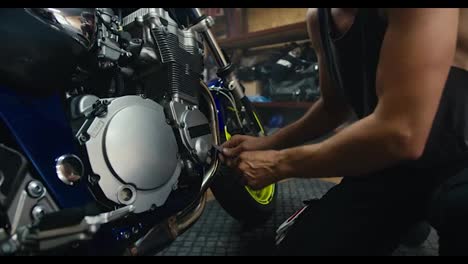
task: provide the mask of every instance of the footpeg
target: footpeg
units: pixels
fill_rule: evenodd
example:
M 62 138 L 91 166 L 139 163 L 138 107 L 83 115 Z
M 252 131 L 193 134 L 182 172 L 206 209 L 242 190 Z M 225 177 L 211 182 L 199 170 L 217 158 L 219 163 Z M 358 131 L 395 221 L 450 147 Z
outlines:
M 97 233 L 101 225 L 120 219 L 133 212 L 135 208 L 132 204 L 114 211 L 104 213 L 94 216 L 85 216 L 79 224 L 78 224 L 45 230 L 39 230 L 34 226 L 18 228 L 18 231 L 8 240 L 0 244 L 0 255 L 9 255 L 17 253 L 15 252 L 30 251 L 46 251 L 58 247 L 66 245 L 72 242 L 87 240 L 91 239 L 95 233 Z

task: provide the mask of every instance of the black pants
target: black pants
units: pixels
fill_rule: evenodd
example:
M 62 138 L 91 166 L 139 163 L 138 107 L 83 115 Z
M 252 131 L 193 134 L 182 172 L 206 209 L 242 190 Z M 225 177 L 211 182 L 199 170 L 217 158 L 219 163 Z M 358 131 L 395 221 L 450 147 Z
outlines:
M 279 255 L 391 255 L 399 245 L 404 235 L 417 223 L 423 220 L 428 220 L 437 230 L 440 238 L 439 243 L 439 255 L 468 255 L 468 165 L 458 163 L 457 166 L 442 166 L 430 169 L 404 169 L 400 168 L 390 169 L 371 175 L 349 179 L 345 178 L 341 183 L 330 190 L 320 200 L 313 202 L 297 220 L 278 247 Z M 441 174 L 447 180 L 441 181 Z

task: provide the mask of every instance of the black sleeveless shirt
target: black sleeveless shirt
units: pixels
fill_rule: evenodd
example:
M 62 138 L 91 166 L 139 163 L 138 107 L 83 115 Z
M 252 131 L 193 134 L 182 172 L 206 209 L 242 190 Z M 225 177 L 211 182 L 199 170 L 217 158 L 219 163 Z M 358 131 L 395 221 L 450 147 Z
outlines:
M 386 21 L 379 15 L 377 9 L 358 9 L 352 25 L 347 32 L 337 36 L 331 14 L 331 8 L 318 8 L 320 34 L 328 71 L 339 93 L 352 108 L 359 119 L 363 118 L 372 113 L 378 102 L 376 94 L 376 74 L 380 51 L 387 25 Z M 468 72 L 459 68 L 451 67 L 440 103 L 423 155 L 419 160 L 406 162 L 401 165 L 417 168 L 428 168 L 449 162 L 468 162 Z

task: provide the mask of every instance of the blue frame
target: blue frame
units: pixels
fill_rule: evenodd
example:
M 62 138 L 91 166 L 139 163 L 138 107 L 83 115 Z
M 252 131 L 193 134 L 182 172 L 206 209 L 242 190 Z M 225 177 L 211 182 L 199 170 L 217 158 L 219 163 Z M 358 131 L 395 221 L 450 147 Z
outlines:
M 73 135 L 66 116 L 61 96 L 59 92 L 52 92 L 47 95 L 33 95 L 29 93 L 21 93 L 0 85 L 0 121 L 4 122 L 7 126 L 16 140 L 21 149 L 33 166 L 59 207 L 64 208 L 80 207 L 95 200 L 92 195 L 86 184 L 87 178 L 82 179 L 78 184 L 71 186 L 64 184 L 57 176 L 55 166 L 55 162 L 57 158 L 65 154 L 73 154 L 80 156 L 75 146 Z
M 222 109 L 221 105 L 221 101 L 219 100 L 218 96 L 215 91 L 211 90 L 212 87 L 223 87 L 224 83 L 222 79 L 218 78 L 213 80 L 208 83 L 208 86 L 214 99 L 216 106 L 217 113 L 218 117 L 219 129 L 220 133 L 224 134 L 225 133 L 224 129 L 225 125 L 224 120 L 221 109 Z

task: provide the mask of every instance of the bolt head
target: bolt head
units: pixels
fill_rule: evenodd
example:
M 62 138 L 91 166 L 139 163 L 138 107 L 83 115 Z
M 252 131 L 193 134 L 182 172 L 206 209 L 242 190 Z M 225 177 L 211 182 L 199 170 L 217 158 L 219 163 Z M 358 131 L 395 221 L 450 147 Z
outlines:
M 38 198 L 42 196 L 44 194 L 45 190 L 42 184 L 38 181 L 32 181 L 28 184 L 27 189 L 27 191 L 30 197 L 31 196 L 33 198 Z
M 42 218 L 46 213 L 46 211 L 44 207 L 40 205 L 36 205 L 32 210 L 31 214 L 34 220 L 38 220 Z

